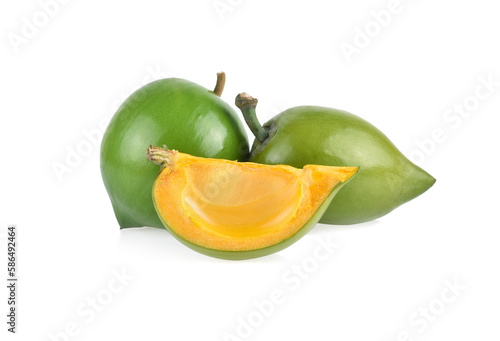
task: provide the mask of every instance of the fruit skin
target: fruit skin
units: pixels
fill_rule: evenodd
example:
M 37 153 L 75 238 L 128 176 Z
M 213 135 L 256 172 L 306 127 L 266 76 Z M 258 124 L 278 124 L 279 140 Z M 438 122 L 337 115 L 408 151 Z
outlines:
M 263 144 L 256 138 L 251 151 L 250 161 L 268 164 L 287 164 L 299 168 L 306 164 L 316 164 L 336 166 L 360 166 L 358 174 L 334 199 L 319 222 L 329 224 L 352 224 L 364 222 L 384 216 L 399 206 L 423 193 L 435 183 L 435 179 L 419 167 L 410 162 L 381 131 L 368 122 L 357 116 L 344 111 L 324 107 L 310 106 L 301 106 L 288 109 L 267 122 L 264 126 L 270 135 Z
M 132 94 L 120 107 L 112 119 L 103 137 L 101 148 L 101 171 L 104 183 L 110 197 L 116 217 L 121 228 L 148 226 L 164 228 L 155 211 L 151 195 L 152 185 L 158 173 L 158 167 L 147 160 L 145 151 L 150 144 L 165 145 L 196 156 L 219 158 L 235 160 L 245 160 L 248 155 L 248 140 L 243 126 L 234 110 L 213 92 L 199 85 L 183 79 L 171 78 L 160 80 L 147 84 Z
M 147 151 L 148 159 L 154 163 L 162 166 L 162 171 L 158 176 L 154 186 L 152 195 L 154 204 L 159 216 L 167 230 L 179 241 L 190 248 L 198 252 L 212 257 L 230 260 L 243 260 L 265 256 L 279 251 L 284 249 L 296 242 L 311 230 L 317 223 L 334 198 L 345 185 L 358 175 L 359 169 L 351 167 L 349 177 L 345 179 L 340 180 L 336 185 L 332 187 L 329 194 L 307 222 L 296 232 L 291 236 L 280 242 L 267 247 L 253 250 L 239 251 L 230 251 L 204 247 L 189 241 L 178 235 L 163 217 L 165 213 L 157 205 L 157 201 L 155 197 L 155 186 L 161 186 L 165 180 L 163 172 L 167 175 L 172 172 L 179 172 L 181 169 L 174 169 L 178 163 L 176 156 L 181 154 L 176 151 L 170 150 L 166 150 L 156 147 L 150 146 Z M 192 157 L 188 155 L 182 155 L 181 158 Z M 246 162 L 240 165 L 250 164 Z M 216 160 L 222 163 L 222 160 Z

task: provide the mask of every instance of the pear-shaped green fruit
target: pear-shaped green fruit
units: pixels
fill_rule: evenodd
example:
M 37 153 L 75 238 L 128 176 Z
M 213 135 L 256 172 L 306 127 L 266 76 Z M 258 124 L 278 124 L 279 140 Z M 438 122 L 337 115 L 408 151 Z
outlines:
M 352 224 L 364 222 L 381 217 L 423 193 L 435 183 L 435 179 L 426 172 L 408 160 L 383 133 L 371 124 L 357 116 L 344 111 L 324 107 L 304 106 L 291 108 L 277 115 L 262 126 L 257 120 L 255 110 L 258 100 L 243 92 L 236 99 L 236 104 L 242 111 L 248 125 L 256 137 L 250 155 L 250 161 L 268 164 L 285 164 L 300 168 L 307 164 L 315 164 L 331 166 L 354 166 L 359 167 L 358 175 L 344 187 L 333 200 L 321 219 L 320 223 L 335 224 Z
M 147 84 L 132 94 L 120 107 L 112 119 L 103 137 L 101 148 L 101 171 L 104 183 L 110 197 L 116 217 L 121 228 L 148 226 L 164 228 L 155 210 L 151 196 L 152 187 L 158 173 L 158 168 L 147 160 L 145 152 L 150 144 L 165 145 L 183 152 L 198 156 L 244 161 L 248 155 L 248 140 L 243 126 L 236 112 L 219 97 L 223 89 L 225 76 L 220 72 L 214 92 L 189 81 L 175 78 L 163 79 Z

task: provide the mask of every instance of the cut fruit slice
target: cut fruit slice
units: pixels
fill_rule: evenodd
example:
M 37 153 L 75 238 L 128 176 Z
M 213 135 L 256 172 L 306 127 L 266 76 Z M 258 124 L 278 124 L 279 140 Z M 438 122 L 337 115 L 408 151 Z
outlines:
M 358 167 L 336 167 L 313 165 L 307 165 L 300 169 L 284 165 L 267 165 L 196 157 L 171 150 L 150 146 L 148 150 L 148 159 L 153 162 L 162 165 L 162 170 L 158 176 L 153 187 L 153 200 L 157 213 L 167 229 L 179 240 L 196 251 L 215 257 L 229 259 L 243 259 L 259 257 L 284 249 L 303 236 L 317 223 L 337 192 L 357 171 Z

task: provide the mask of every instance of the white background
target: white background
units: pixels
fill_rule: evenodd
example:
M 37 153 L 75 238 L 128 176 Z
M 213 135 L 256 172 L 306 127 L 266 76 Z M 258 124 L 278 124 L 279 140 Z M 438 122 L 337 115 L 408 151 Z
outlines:
M 2 340 L 51 340 L 50 333 L 58 340 L 310 340 L 496 340 L 500 337 L 499 208 L 499 134 L 500 85 L 493 86 L 487 99 L 473 99 L 481 78 L 500 82 L 499 10 L 491 0 L 457 1 L 401 0 L 388 23 L 376 24 L 372 11 L 378 12 L 392 8 L 389 0 L 369 1 L 153 1 L 70 1 L 44 16 L 41 4 L 35 0 L 2 2 L 0 6 L 1 37 L 0 100 L 0 174 L 1 277 L 0 303 Z M 148 228 L 120 231 L 99 173 L 99 141 L 69 171 L 58 177 L 53 165 L 65 163 L 69 151 L 90 143 L 84 132 L 98 130 L 127 95 L 152 78 L 181 77 L 213 89 L 216 72 L 223 70 L 228 74 L 223 99 L 234 106 L 235 94 L 245 91 L 260 99 L 258 113 L 262 122 L 289 107 L 308 104 L 335 107 L 360 115 L 384 131 L 404 154 L 413 158 L 438 180 L 435 186 L 422 196 L 376 221 L 355 226 L 318 226 L 299 242 L 280 253 L 259 259 L 235 262 L 207 258 L 181 245 L 165 231 Z M 7 224 L 17 224 L 19 243 L 18 335 L 7 333 L 6 247 L 5 235 Z M 264 318 L 253 302 L 263 302 L 278 291 L 285 295 Z M 324 261 L 314 263 L 314 252 L 321 244 L 332 240 L 339 245 Z M 40 27 L 17 46 L 10 41 L 22 35 L 26 20 Z M 450 111 L 465 102 L 471 110 L 465 119 Z M 340 47 L 356 43 L 361 48 L 347 59 Z M 297 266 L 310 271 L 302 280 L 289 272 Z M 130 278 L 119 288 L 114 273 L 124 271 Z M 256 327 L 242 335 L 243 321 L 250 320 Z M 99 311 L 91 310 L 87 301 L 98 296 Z M 359 32 L 368 29 L 371 36 L 364 46 Z M 107 288 L 111 280 L 120 291 L 110 294 Z M 68 325 L 77 335 L 63 336 Z M 455 293 L 445 288 L 457 281 Z M 428 142 L 433 135 L 439 136 L 436 142 Z

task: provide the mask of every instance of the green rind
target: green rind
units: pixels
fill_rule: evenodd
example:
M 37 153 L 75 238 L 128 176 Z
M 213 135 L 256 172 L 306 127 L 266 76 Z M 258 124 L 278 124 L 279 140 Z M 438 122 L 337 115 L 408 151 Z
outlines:
M 329 224 L 353 224 L 369 221 L 381 217 L 423 193 L 434 184 L 435 179 L 419 167 L 408 160 L 382 132 L 371 124 L 357 116 L 344 111 L 329 108 L 312 106 L 303 106 L 288 109 L 266 123 L 265 127 L 273 126 L 276 130 L 269 140 L 262 143 L 255 139 L 249 161 L 265 164 L 285 164 L 300 168 L 307 164 L 315 164 L 331 166 L 361 166 L 357 177 L 335 197 L 319 222 Z
M 162 217 L 159 211 L 158 215 L 166 229 L 178 240 L 185 245 L 193 250 L 205 255 L 216 258 L 230 260 L 243 260 L 261 257 L 275 253 L 284 249 L 290 246 L 309 232 L 318 222 L 336 195 L 344 185 L 348 183 L 351 179 L 355 177 L 359 170 L 350 178 L 344 182 L 339 182 L 332 190 L 325 200 L 318 208 L 309 221 L 293 235 L 287 239 L 271 246 L 259 249 L 246 251 L 228 251 L 206 248 L 190 242 L 178 236 L 162 218 Z M 153 200 L 156 210 L 156 202 Z
M 248 156 L 248 142 L 245 130 L 238 116 L 231 107 L 211 91 L 201 86 L 183 79 L 170 78 L 160 80 L 147 84 L 132 94 L 119 108 L 109 124 L 103 137 L 101 147 L 101 170 L 102 178 L 111 200 L 115 215 L 121 228 L 148 226 L 164 228 L 155 211 L 151 197 L 151 188 L 158 174 L 158 167 L 147 160 L 145 151 L 149 145 L 166 146 L 195 156 L 244 161 Z

